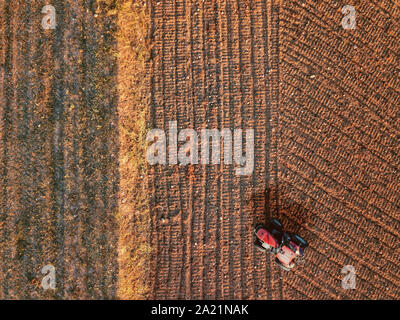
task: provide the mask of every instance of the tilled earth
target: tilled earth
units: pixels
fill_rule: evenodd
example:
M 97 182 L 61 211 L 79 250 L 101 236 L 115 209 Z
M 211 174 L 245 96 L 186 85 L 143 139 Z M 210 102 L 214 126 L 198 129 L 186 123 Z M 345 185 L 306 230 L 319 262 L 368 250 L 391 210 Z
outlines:
M 168 121 L 177 121 L 179 129 L 255 129 L 254 170 L 250 176 L 236 176 L 235 165 L 149 165 L 152 246 L 150 275 L 153 298 L 204 299 L 400 299 L 400 293 L 400 76 L 400 7 L 395 0 L 353 0 L 357 15 L 355 30 L 343 30 L 341 8 L 348 3 L 340 1 L 189 0 L 163 1 L 149 1 L 153 47 L 151 69 L 149 128 L 168 129 Z M 105 14 L 112 9 L 100 1 L 87 0 L 54 2 L 57 14 L 57 29 L 46 31 L 41 27 L 43 1 L 3 0 L 0 5 L 0 299 L 43 298 L 54 299 L 95 298 L 117 298 L 118 275 L 118 230 L 115 219 L 118 212 L 118 106 L 115 15 Z M 253 226 L 272 217 L 280 218 L 287 230 L 297 232 L 310 242 L 305 263 L 290 272 L 281 271 L 275 264 L 272 256 L 260 253 L 253 246 Z M 42 268 L 50 264 L 56 269 L 56 289 L 45 291 L 41 286 Z M 352 265 L 356 271 L 356 290 L 342 289 L 342 267 Z
M 179 129 L 193 128 L 198 132 L 203 128 L 255 129 L 255 168 L 251 176 L 235 176 L 234 165 L 159 165 L 151 167 L 152 257 L 153 298 L 204 299 L 332 299 L 345 298 L 368 299 L 400 299 L 400 241 L 400 136 L 399 61 L 400 9 L 396 1 L 354 1 L 357 23 L 355 30 L 343 30 L 341 8 L 348 3 L 340 1 L 192 1 L 151 1 L 151 21 L 154 43 L 151 97 L 151 127 L 167 130 L 169 121 L 177 121 Z M 291 272 L 281 271 L 274 263 L 272 257 L 258 252 L 254 249 L 252 230 L 255 223 L 265 221 L 271 217 L 278 217 L 288 230 L 299 233 L 310 242 L 305 263 Z M 356 271 L 356 290 L 342 289 L 342 267 L 352 265 Z

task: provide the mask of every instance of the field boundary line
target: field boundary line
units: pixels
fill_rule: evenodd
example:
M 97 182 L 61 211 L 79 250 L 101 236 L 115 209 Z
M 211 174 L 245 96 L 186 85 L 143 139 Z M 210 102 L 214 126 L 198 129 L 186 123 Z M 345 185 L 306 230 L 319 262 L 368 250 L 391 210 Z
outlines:
M 118 74 L 117 78 L 119 129 L 119 164 L 120 192 L 118 202 L 118 209 L 116 213 L 119 231 L 118 250 L 118 258 L 119 268 L 117 297 L 121 299 L 146 299 L 150 297 L 149 269 L 151 248 L 150 243 L 150 219 L 147 165 L 145 154 L 147 145 L 146 141 L 149 98 L 149 82 L 148 71 L 150 56 L 149 31 L 149 12 L 146 0 L 140 0 L 133 2 L 126 0 L 119 0 L 114 4 L 118 14 L 118 30 L 116 39 L 117 43 Z

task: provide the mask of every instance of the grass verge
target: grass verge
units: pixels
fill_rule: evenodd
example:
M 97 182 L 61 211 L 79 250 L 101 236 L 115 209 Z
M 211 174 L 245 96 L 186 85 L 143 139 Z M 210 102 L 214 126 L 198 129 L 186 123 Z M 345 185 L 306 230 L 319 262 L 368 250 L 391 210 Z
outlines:
M 117 214 L 117 220 L 119 227 L 118 256 L 119 269 L 118 282 L 118 299 L 149 299 L 149 264 L 151 248 L 149 238 L 149 228 L 150 222 L 147 184 L 147 165 L 145 156 L 147 127 L 146 122 L 149 99 L 149 78 L 147 74 L 147 65 L 150 55 L 150 49 L 148 33 L 149 17 L 145 1 L 119 0 L 105 0 L 110 7 L 110 14 L 118 14 L 117 48 L 118 70 L 118 88 L 119 142 L 120 146 L 119 157 L 120 188 L 119 203 L 119 210 Z

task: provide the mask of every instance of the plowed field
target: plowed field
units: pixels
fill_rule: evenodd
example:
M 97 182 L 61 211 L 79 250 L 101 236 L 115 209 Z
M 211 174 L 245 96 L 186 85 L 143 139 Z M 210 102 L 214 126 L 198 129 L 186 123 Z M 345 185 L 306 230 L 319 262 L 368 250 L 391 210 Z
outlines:
M 400 133 L 399 62 L 400 7 L 393 1 L 353 1 L 357 14 L 357 25 L 355 30 L 343 30 L 341 9 L 346 3 L 339 1 L 176 1 L 151 1 L 151 21 L 154 43 L 151 95 L 151 127 L 168 130 L 168 121 L 177 121 L 179 129 L 250 128 L 255 129 L 255 167 L 251 176 L 235 176 L 233 165 L 158 165 L 151 167 L 152 261 L 153 296 L 157 298 L 200 299 L 277 299 L 400 298 L 400 241 Z M 263 222 L 272 217 L 280 218 L 287 229 L 303 235 L 311 243 L 305 263 L 292 272 L 281 271 L 274 263 L 272 257 L 258 252 L 253 245 L 252 228 L 256 222 Z M 351 264 L 356 270 L 356 290 L 344 290 L 341 285 L 342 267 Z
M 0 299 L 103 299 L 126 298 L 189 299 L 400 299 L 400 7 L 396 0 L 313 1 L 309 0 L 149 0 L 145 9 L 140 1 L 101 0 L 55 1 L 57 28 L 44 31 L 41 24 L 44 1 L 2 0 L 0 8 Z M 170 121 L 177 121 L 178 129 L 254 130 L 254 169 L 250 175 L 237 176 L 235 164 L 145 164 L 146 129 L 164 129 L 168 138 Z M 310 242 L 305 262 L 289 273 L 279 269 L 271 255 L 260 253 L 254 246 L 253 226 L 272 217 L 280 219 L 288 231 L 297 232 Z M 348 4 L 355 6 L 357 25 L 352 31 L 342 27 L 342 7 Z M 50 264 L 56 269 L 56 289 L 43 290 L 41 268 Z M 356 289 L 342 289 L 342 267 L 352 265 L 356 271 Z

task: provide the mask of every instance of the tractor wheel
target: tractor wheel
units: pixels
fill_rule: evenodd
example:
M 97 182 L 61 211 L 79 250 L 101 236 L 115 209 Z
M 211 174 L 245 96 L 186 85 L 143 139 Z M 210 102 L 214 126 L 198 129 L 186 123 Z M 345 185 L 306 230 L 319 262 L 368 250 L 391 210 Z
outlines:
M 254 234 L 257 234 L 257 232 L 260 228 L 264 227 L 262 223 L 258 223 L 254 228 Z
M 294 242 L 302 248 L 303 248 L 303 250 L 307 248 L 308 246 L 308 242 L 301 237 L 297 235 L 293 235 L 292 239 L 293 241 Z
M 264 253 L 266 250 L 260 243 L 257 239 L 254 243 L 255 246 L 259 251 Z
M 285 271 L 291 271 L 291 268 L 289 268 L 283 265 L 279 259 L 277 258 L 275 258 L 275 262 L 277 263 L 279 267 Z

